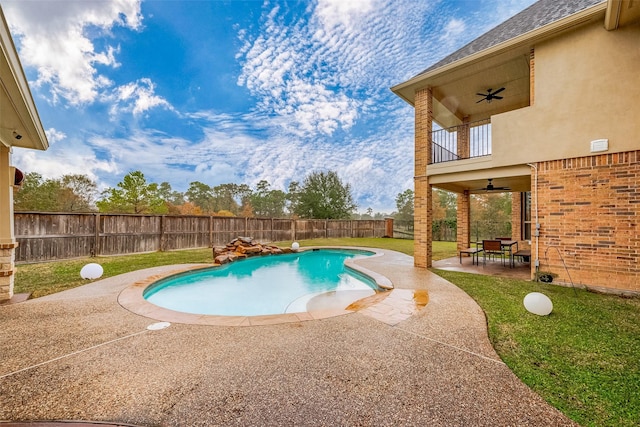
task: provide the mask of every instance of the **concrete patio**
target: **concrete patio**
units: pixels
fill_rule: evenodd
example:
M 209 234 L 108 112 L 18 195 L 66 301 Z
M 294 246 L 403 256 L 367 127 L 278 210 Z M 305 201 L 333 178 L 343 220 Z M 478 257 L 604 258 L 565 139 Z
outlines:
M 472 257 L 463 256 L 461 263 L 459 256 L 436 261 L 433 261 L 433 268 L 442 270 L 462 272 L 468 273 L 526 280 L 531 280 L 531 267 L 529 262 L 515 261 L 513 268 L 508 265 L 504 265 L 500 260 L 488 260 L 484 265 L 482 256 L 480 256 L 478 264 L 472 264 Z
M 478 305 L 461 290 L 427 270 L 413 268 L 413 258 L 393 251 L 383 251 L 383 256 L 358 260 L 357 264 L 388 277 L 396 287 L 389 295 L 332 316 L 256 326 L 219 326 L 173 322 L 166 329 L 150 330 L 146 327 L 159 321 L 127 310 L 118 303 L 118 295 L 133 284 L 186 266 L 158 267 L 109 278 L 54 295 L 0 307 L 0 420 L 13 421 L 44 420 L 84 420 L 148 426 L 274 425 L 425 425 L 524 426 L 575 425 L 520 382 L 495 353 L 488 340 L 485 317 Z M 411 305 L 411 295 L 420 295 L 420 302 Z

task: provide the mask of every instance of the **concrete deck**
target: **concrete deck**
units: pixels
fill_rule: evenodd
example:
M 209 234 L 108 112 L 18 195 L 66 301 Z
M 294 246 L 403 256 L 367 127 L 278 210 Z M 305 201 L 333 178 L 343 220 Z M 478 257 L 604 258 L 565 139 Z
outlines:
M 464 292 L 429 271 L 414 268 L 412 257 L 386 250 L 381 257 L 356 261 L 362 266 L 390 278 L 395 288 L 388 295 L 353 305 L 339 316 L 284 323 L 242 327 L 176 323 L 159 330 L 146 329 L 161 320 L 133 313 L 118 304 L 118 295 L 133 284 L 186 266 L 160 267 L 129 273 L 42 298 L 0 307 L 0 419 L 15 422 L 34 420 L 89 420 L 121 425 L 170 426 L 253 425 L 392 425 L 557 426 L 574 424 L 525 386 L 500 360 L 488 341 L 484 313 Z

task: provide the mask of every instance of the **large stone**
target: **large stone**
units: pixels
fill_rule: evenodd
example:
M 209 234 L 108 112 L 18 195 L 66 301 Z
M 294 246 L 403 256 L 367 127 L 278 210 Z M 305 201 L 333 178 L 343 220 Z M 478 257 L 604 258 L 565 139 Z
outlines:
M 234 239 L 224 246 L 216 246 L 213 248 L 214 262 L 218 264 L 223 264 L 231 262 L 239 258 L 245 258 L 250 256 L 288 253 L 292 252 L 290 248 L 284 248 L 284 249 L 271 245 L 263 245 L 249 237 L 239 237 Z
M 215 257 L 214 261 L 218 264 L 226 264 L 230 262 L 231 262 L 230 255 L 228 254 L 223 254 Z

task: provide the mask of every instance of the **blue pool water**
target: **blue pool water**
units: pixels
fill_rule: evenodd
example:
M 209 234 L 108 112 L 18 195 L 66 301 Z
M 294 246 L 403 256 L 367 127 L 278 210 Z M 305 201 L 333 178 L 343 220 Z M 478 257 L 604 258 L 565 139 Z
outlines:
M 337 302 L 352 301 L 374 294 L 377 286 L 373 280 L 346 267 L 343 262 L 350 258 L 368 256 L 374 253 L 359 250 L 324 249 L 297 253 L 250 258 L 222 266 L 178 274 L 158 281 L 144 291 L 144 298 L 155 305 L 181 312 L 212 315 L 245 316 L 276 314 L 307 311 L 308 305 L 316 297 L 330 296 L 324 300 Z

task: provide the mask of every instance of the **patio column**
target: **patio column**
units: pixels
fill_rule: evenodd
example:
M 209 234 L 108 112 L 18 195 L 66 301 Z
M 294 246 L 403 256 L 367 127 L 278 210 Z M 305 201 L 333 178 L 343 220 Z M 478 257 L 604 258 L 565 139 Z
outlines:
M 13 298 L 15 248 L 17 244 L 14 237 L 13 192 L 13 174 L 10 165 L 10 148 L 0 143 L 0 301 L 5 301 Z
M 522 202 L 522 193 L 518 192 L 511 192 L 512 206 L 511 222 L 512 226 L 512 240 L 521 241 L 522 237 Z
M 463 119 L 463 124 L 458 127 L 457 142 L 457 155 L 462 159 L 468 159 L 470 156 L 470 138 L 469 121 L 469 117 L 465 116 Z
M 457 203 L 457 247 L 458 251 L 471 247 L 471 238 L 470 240 L 471 232 L 470 197 L 469 189 L 463 192 L 458 194 Z
M 432 156 L 431 134 L 433 117 L 432 102 L 432 88 L 427 88 L 416 91 L 415 96 L 415 163 L 414 186 L 414 266 L 428 268 L 432 266 L 432 188 L 428 181 L 427 172 L 427 167 L 431 160 Z

